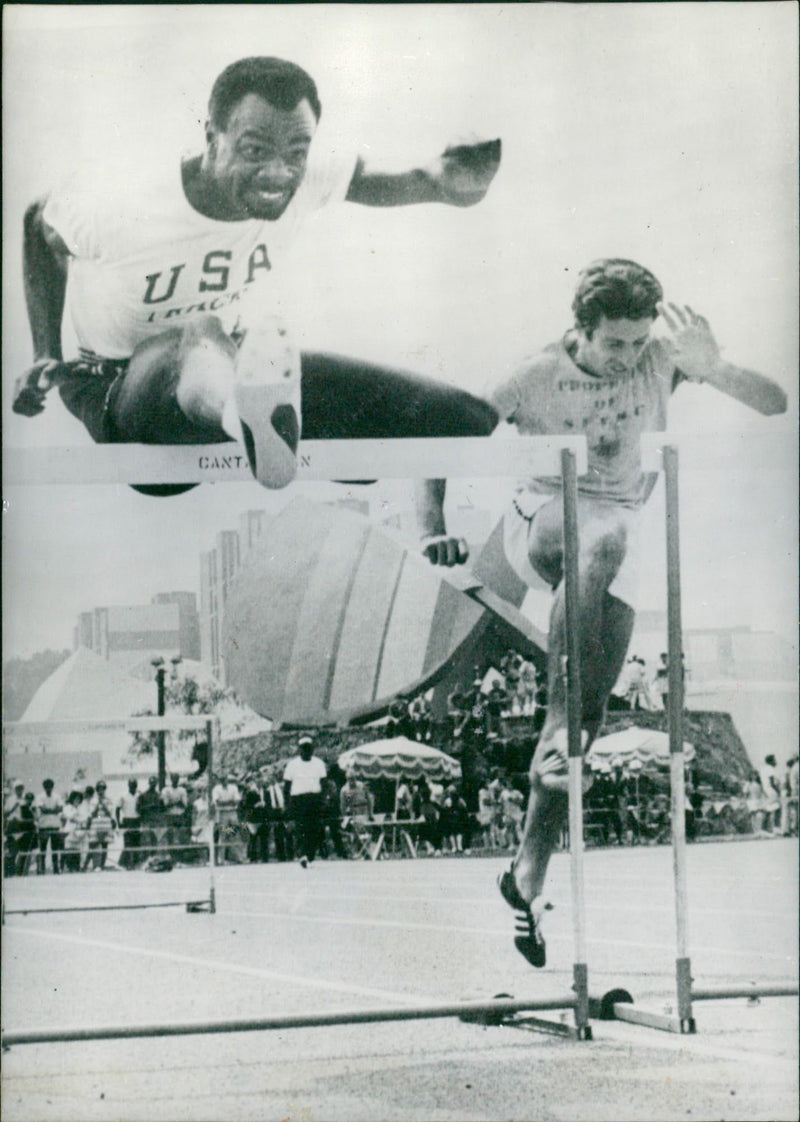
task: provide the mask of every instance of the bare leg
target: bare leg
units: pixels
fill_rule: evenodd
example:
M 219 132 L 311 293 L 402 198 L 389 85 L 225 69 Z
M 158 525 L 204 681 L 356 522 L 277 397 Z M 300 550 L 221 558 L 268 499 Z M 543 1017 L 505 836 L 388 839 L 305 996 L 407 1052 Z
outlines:
M 111 405 L 114 427 L 121 439 L 146 443 L 196 443 L 230 439 L 222 425 L 223 408 L 233 391 L 235 346 L 223 330 L 217 317 L 208 316 L 181 329 L 171 329 L 139 345 L 132 356 L 127 372 Z
M 597 510 L 595 504 L 586 504 L 579 511 L 579 528 L 581 533 L 579 603 L 584 725 L 587 736 L 593 739 L 601 724 L 606 701 L 624 663 L 633 623 L 634 612 L 607 592 L 625 556 L 625 530 L 609 509 Z M 557 590 L 550 619 L 548 666 L 548 713 L 530 770 L 531 788 L 518 854 L 514 862 L 514 879 L 521 895 L 529 904 L 541 895 L 549 861 L 567 815 L 566 775 L 566 686 L 563 669 L 566 646 L 564 589 L 562 580 Z M 560 525 L 561 505 L 556 501 L 537 513 L 538 533 L 532 533 L 531 562 L 542 571 L 552 573 L 562 566 Z

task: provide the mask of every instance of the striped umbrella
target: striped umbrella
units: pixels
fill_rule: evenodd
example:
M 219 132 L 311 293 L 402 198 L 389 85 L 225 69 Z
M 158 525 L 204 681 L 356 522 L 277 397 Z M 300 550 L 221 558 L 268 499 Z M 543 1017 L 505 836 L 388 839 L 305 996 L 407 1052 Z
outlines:
M 354 772 L 359 779 L 385 778 L 393 781 L 419 779 L 423 777 L 437 781 L 458 779 L 461 775 L 461 765 L 457 760 L 443 752 L 428 745 L 401 737 L 383 739 L 357 746 L 346 751 L 337 760 L 344 773 Z
M 587 755 L 589 762 L 610 763 L 618 759 L 625 765 L 637 759 L 643 764 L 651 763 L 666 766 L 669 760 L 669 735 L 662 731 L 633 726 L 600 738 L 593 743 Z M 691 761 L 695 755 L 695 749 L 689 742 L 683 742 L 683 755 L 686 762 Z

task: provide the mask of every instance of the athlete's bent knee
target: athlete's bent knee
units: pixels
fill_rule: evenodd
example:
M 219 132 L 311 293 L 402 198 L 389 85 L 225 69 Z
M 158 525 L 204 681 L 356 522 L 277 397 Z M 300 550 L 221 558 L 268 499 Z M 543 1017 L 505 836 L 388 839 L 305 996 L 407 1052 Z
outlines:
M 236 348 L 231 338 L 224 329 L 221 321 L 217 315 L 207 314 L 201 316 L 187 324 L 182 328 L 178 329 L 181 333 L 180 350 L 184 351 L 190 347 L 210 343 L 218 345 L 225 353 L 231 356 L 235 354 Z
M 613 575 L 617 573 L 625 558 L 627 542 L 627 536 L 625 528 L 620 524 L 602 534 L 590 544 L 581 558 L 581 568 L 589 568 Z

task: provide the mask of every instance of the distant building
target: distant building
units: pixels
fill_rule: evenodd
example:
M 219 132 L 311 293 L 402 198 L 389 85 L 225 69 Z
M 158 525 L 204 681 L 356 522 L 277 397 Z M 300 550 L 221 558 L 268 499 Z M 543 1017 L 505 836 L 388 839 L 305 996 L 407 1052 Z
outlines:
M 683 644 L 691 686 L 724 678 L 743 681 L 796 681 L 796 656 L 790 644 L 782 637 L 774 632 L 756 631 L 746 626 L 707 628 L 683 628 Z M 665 613 L 658 611 L 641 611 L 637 613 L 634 632 L 630 646 L 630 653 L 639 655 L 654 662 L 660 653 L 667 651 L 667 621 Z
M 199 662 L 201 656 L 200 639 L 200 624 L 196 593 L 184 591 L 174 592 L 158 593 L 153 597 L 152 604 L 174 604 L 178 606 L 179 653 L 181 658 Z
M 239 517 L 239 546 L 240 559 L 243 563 L 245 558 L 261 538 L 271 518 L 265 510 L 249 510 Z
M 237 530 L 225 530 L 217 534 L 214 548 L 200 554 L 200 600 L 199 623 L 201 659 L 221 682 L 227 682 L 222 645 L 222 632 L 225 606 L 233 580 L 246 558 L 268 531 L 269 526 L 275 516 L 265 510 L 248 510 L 239 517 Z M 369 514 L 369 502 L 347 497 L 330 504 L 365 515 Z
M 178 591 L 157 594 L 150 604 L 102 606 L 80 614 L 73 632 L 73 648 L 90 650 L 103 659 L 131 672 L 136 672 L 136 667 L 147 664 L 156 655 L 198 660 L 200 652 L 200 634 L 196 595 L 191 592 Z

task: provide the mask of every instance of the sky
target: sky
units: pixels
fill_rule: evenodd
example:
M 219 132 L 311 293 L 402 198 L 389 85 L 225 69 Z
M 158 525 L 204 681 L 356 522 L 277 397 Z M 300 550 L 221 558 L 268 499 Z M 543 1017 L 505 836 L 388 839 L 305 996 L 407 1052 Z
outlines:
M 687 302 L 707 316 L 727 358 L 770 375 L 790 394 L 786 417 L 762 418 L 706 387 L 682 387 L 672 404 L 670 427 L 703 435 L 710 454 L 682 473 L 683 604 L 685 626 L 750 626 L 796 636 L 798 323 L 797 200 L 797 11 L 791 3 L 716 4 L 4 6 L 4 61 L 3 447 L 86 444 L 90 439 L 53 396 L 44 415 L 32 420 L 9 413 L 12 381 L 32 359 L 21 282 L 21 222 L 25 206 L 77 162 L 170 161 L 201 147 L 208 91 L 220 68 L 252 52 L 282 55 L 307 67 L 319 84 L 324 109 L 319 140 L 355 148 L 376 164 L 397 170 L 434 157 L 449 141 L 472 134 L 503 139 L 503 163 L 486 201 L 469 211 L 432 206 L 378 210 L 343 203 L 310 221 L 282 278 L 282 298 L 300 344 L 415 370 L 481 393 L 570 325 L 570 303 L 578 270 L 598 255 L 632 256 L 656 272 L 669 298 Z M 199 587 L 198 555 L 247 508 L 279 509 L 290 493 L 267 494 L 254 483 L 204 486 L 182 497 L 155 501 L 118 486 L 14 487 L 4 491 L 4 658 L 70 645 L 76 614 L 97 605 L 147 602 L 156 591 Z M 642 607 L 664 607 L 663 506 L 658 492 L 646 510 Z M 500 513 L 511 486 L 508 480 L 453 484 L 451 498 Z M 407 489 L 395 484 L 384 491 L 387 505 L 407 505 Z M 329 497 L 342 489 L 307 486 L 306 495 Z

